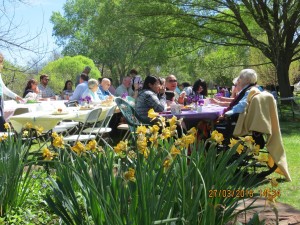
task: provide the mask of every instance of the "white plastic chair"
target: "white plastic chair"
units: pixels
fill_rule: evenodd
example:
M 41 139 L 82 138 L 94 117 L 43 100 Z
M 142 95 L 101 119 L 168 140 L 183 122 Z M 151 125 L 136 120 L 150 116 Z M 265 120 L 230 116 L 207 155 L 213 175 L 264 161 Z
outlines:
M 113 129 L 109 127 L 109 123 L 115 111 L 116 106 L 112 106 L 106 113 L 105 118 L 101 121 L 101 125 L 98 127 L 88 128 L 84 130 L 83 129 L 83 133 L 91 133 L 96 135 L 96 138 L 99 138 L 98 143 L 101 141 L 110 148 L 113 149 L 111 145 L 109 145 L 107 141 L 103 138 L 104 134 L 110 133 L 112 130 Z
M 95 139 L 97 135 L 93 135 L 92 132 L 89 132 L 85 134 L 83 134 L 83 130 L 87 127 L 91 125 L 92 130 L 93 129 L 98 121 L 101 114 L 102 110 L 101 108 L 97 108 L 92 110 L 91 111 L 87 116 L 87 117 L 78 134 L 70 135 L 63 138 L 64 141 L 69 142 L 75 142 L 79 141 L 87 143 L 86 142 L 89 140 Z

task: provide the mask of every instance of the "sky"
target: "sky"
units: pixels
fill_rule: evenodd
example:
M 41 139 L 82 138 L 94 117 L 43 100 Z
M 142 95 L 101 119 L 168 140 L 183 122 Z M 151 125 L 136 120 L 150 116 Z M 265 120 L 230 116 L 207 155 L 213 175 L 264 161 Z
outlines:
M 17 35 L 21 36 L 26 41 L 26 38 L 36 36 L 36 34 L 41 33 L 38 38 L 31 42 L 30 46 L 38 46 L 43 49 L 47 49 L 47 56 L 52 54 L 50 52 L 54 49 L 58 49 L 58 47 L 55 43 L 55 39 L 52 35 L 53 24 L 49 21 L 53 11 L 57 11 L 63 13 L 63 6 L 67 0 L 26 0 L 26 4 L 20 3 L 16 4 L 8 9 L 10 15 L 14 15 L 13 20 L 14 24 L 18 24 Z M 38 57 L 33 54 L 26 51 L 18 52 L 17 50 L 9 52 L 4 50 L 5 58 L 20 65 L 23 65 L 32 58 Z

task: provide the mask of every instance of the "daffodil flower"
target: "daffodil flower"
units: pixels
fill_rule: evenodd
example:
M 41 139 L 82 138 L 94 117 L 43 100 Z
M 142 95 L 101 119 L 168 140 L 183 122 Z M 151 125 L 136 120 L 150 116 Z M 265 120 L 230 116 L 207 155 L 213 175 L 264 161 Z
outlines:
M 124 178 L 126 181 L 130 181 L 134 182 L 136 181 L 135 174 L 135 170 L 133 168 L 129 168 L 129 170 L 124 173 Z
M 153 108 L 151 108 L 148 112 L 148 117 L 153 120 L 154 119 L 159 116 L 159 113 L 155 112 Z

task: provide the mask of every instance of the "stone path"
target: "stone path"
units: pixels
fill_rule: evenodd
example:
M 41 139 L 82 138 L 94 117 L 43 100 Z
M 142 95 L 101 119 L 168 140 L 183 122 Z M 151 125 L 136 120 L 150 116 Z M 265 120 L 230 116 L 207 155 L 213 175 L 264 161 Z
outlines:
M 247 210 L 246 218 L 247 222 L 251 219 L 256 212 L 259 212 L 259 218 L 261 222 L 264 218 L 265 220 L 265 224 L 268 225 L 276 225 L 276 218 L 275 214 L 270 205 L 270 204 L 266 203 L 265 199 L 261 198 L 258 198 L 254 203 L 252 206 L 258 207 L 257 208 L 249 210 Z M 277 209 L 279 213 L 279 225 L 300 225 L 300 210 L 298 210 L 289 205 L 283 203 L 277 202 L 275 204 Z M 245 223 L 245 214 L 241 214 L 238 218 L 238 222 Z M 245 201 L 246 206 L 250 204 L 253 200 L 254 199 L 249 199 Z M 243 203 L 236 209 L 240 210 L 244 208 L 244 203 Z

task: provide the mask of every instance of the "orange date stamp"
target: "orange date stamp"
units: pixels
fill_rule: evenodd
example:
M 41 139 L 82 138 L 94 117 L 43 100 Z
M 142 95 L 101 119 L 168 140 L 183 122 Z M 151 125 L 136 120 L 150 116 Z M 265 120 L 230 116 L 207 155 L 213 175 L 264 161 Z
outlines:
M 210 189 L 208 195 L 209 198 L 251 198 L 254 196 L 254 192 L 253 190 L 241 189 L 234 190 L 228 189 L 219 189 L 221 190 L 215 189 Z

